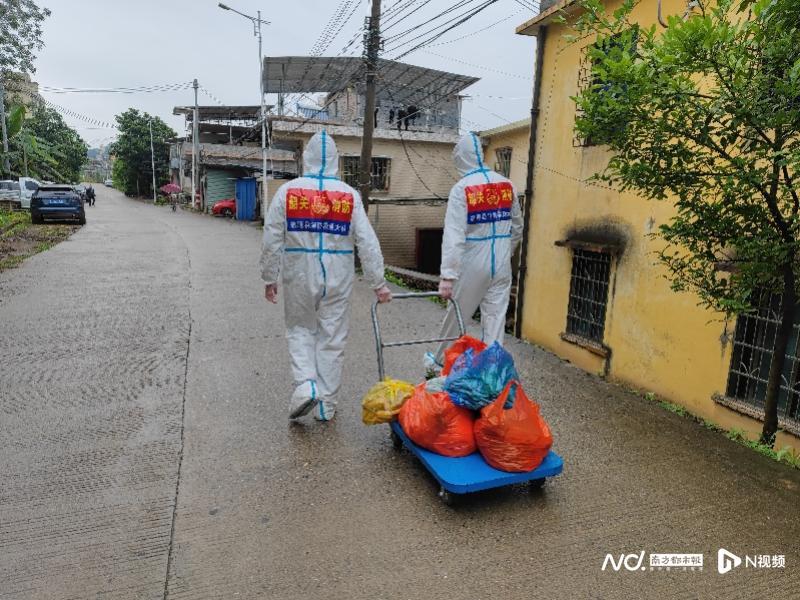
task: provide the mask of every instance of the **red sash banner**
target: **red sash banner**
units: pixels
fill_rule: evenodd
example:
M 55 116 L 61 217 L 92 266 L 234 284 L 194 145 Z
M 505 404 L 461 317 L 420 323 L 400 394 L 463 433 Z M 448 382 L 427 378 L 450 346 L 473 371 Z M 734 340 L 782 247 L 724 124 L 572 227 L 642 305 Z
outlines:
M 513 188 L 509 182 L 498 182 L 465 187 L 468 213 L 468 224 L 477 224 L 510 220 L 513 197 Z
M 287 231 L 292 232 L 321 232 L 336 235 L 349 235 L 354 203 L 353 195 L 349 193 L 325 190 L 299 189 L 290 188 L 286 195 L 286 215 Z

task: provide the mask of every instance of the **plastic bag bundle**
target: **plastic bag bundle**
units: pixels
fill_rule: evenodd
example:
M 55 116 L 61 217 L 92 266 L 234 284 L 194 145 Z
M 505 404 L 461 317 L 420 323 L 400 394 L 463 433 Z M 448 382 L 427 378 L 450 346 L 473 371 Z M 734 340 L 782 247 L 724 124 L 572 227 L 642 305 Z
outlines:
M 447 378 L 443 377 L 438 377 L 427 380 L 425 383 L 425 387 L 427 392 L 432 393 L 439 393 L 443 392 L 444 384 Z
M 465 335 L 454 341 L 445 351 L 444 356 L 444 365 L 441 371 L 441 376 L 446 376 L 450 373 L 455 362 L 466 350 L 471 349 L 476 353 L 483 351 L 487 346 L 484 342 L 468 335 Z
M 444 388 L 456 405 L 471 409 L 478 410 L 490 404 L 502 393 L 508 382 L 518 377 L 511 355 L 496 342 L 478 354 L 470 348 L 457 358 L 445 383 Z
M 477 446 L 485 461 L 494 468 L 510 472 L 528 472 L 539 466 L 549 451 L 553 441 L 548 425 L 541 416 L 538 405 L 527 397 L 517 381 L 510 381 L 496 401 L 482 409 L 480 418 L 475 422 L 474 431 Z M 510 403 L 510 408 L 505 408 L 506 403 Z
M 364 424 L 370 425 L 387 423 L 394 419 L 400 411 L 403 404 L 414 392 L 414 386 L 409 383 L 397 380 L 387 379 L 373 386 L 362 399 L 362 420 Z
M 446 393 L 430 393 L 426 391 L 424 383 L 416 387 L 412 396 L 403 405 L 398 417 L 401 426 L 408 437 L 416 444 L 428 450 L 446 456 L 455 457 L 466 456 L 476 451 L 474 432 L 474 419 L 471 411 L 454 405 Z

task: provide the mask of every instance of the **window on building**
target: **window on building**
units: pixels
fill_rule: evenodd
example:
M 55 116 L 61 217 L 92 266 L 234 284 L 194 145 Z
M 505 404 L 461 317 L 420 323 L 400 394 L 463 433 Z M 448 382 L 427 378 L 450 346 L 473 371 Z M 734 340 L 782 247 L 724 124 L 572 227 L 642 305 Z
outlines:
M 611 257 L 610 253 L 574 249 L 567 318 L 566 332 L 599 343 L 603 342 L 605 321 L 611 266 Z
M 506 177 L 510 176 L 511 167 L 512 149 L 511 147 L 503 147 L 496 150 L 497 164 L 495 168 L 496 171 Z
M 726 394 L 730 398 L 741 401 L 759 410 L 763 410 L 769 372 L 774 355 L 774 347 L 780 319 L 782 299 L 780 294 L 759 291 L 757 308 L 754 312 L 739 316 L 737 320 Z M 786 355 L 782 359 L 782 373 L 778 401 L 778 415 L 788 419 L 800 421 L 800 358 L 798 358 L 798 339 L 800 331 L 800 310 L 796 309 L 793 332 Z
M 372 157 L 371 189 L 374 191 L 388 191 L 390 183 L 390 175 L 391 159 L 382 157 Z M 341 159 L 341 170 L 342 180 L 353 187 L 358 188 L 360 184 L 359 171 L 360 173 L 360 157 L 354 156 L 346 156 Z

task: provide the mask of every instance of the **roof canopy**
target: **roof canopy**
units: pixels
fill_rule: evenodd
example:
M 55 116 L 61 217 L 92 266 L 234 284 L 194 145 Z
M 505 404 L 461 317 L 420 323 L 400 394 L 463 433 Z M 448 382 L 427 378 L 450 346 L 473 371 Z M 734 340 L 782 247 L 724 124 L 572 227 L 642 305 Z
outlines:
M 260 106 L 256 105 L 252 106 L 198 106 L 198 117 L 200 121 L 254 121 L 259 119 L 260 111 Z M 192 119 L 194 106 L 178 106 L 173 109 L 173 115 L 184 115 L 190 120 Z M 268 111 L 273 106 L 266 106 Z
M 363 92 L 363 79 L 364 61 L 359 57 L 321 57 L 292 56 L 286 57 L 268 57 L 264 59 L 264 84 L 266 93 L 291 93 L 338 92 L 354 84 L 359 93 Z M 480 79 L 383 59 L 378 60 L 377 98 L 379 102 L 404 105 L 432 105 L 452 97 Z

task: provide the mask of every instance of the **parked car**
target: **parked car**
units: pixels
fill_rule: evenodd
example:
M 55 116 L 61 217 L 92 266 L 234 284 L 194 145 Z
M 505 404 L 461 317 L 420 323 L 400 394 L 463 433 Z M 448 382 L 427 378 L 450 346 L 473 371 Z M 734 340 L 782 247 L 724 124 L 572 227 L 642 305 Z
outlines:
M 107 179 L 104 181 L 104 185 L 108 187 L 113 187 L 113 180 L 111 179 Z
M 69 185 L 41 185 L 31 198 L 31 219 L 33 223 L 41 224 L 46 220 L 76 220 L 82 225 L 86 223 L 84 202 L 73 186 Z
M 0 202 L 10 205 L 11 208 L 17 208 L 21 207 L 21 193 L 19 181 L 9 180 L 2 180 L 0 183 Z
M 212 208 L 212 214 L 217 215 L 221 215 L 227 217 L 233 217 L 236 213 L 236 203 L 234 198 L 230 198 L 221 200 L 214 204 Z
M 30 209 L 31 199 L 35 192 L 41 184 L 40 182 L 32 178 L 26 177 L 20 177 L 19 182 L 21 193 L 21 205 L 23 209 Z

